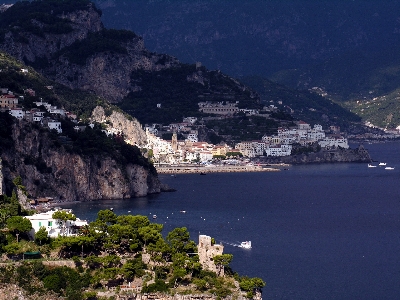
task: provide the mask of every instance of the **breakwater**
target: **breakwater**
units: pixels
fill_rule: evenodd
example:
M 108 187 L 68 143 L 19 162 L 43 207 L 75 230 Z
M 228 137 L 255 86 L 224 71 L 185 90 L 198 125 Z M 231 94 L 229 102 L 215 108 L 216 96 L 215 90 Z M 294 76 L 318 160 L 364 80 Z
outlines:
M 245 172 L 262 172 L 277 171 L 281 170 L 277 168 L 258 166 L 216 166 L 212 167 L 198 166 L 163 166 L 159 167 L 156 167 L 158 174 L 183 174 L 188 173 L 186 174 L 197 173 L 199 174 L 218 173 Z

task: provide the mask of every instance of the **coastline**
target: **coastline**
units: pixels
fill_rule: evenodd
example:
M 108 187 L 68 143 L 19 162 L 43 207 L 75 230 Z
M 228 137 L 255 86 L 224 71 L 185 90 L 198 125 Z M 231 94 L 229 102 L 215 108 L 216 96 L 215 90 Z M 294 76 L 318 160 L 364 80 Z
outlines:
M 197 174 L 220 173 L 243 172 L 270 172 L 281 171 L 277 168 L 258 166 L 216 166 L 212 167 L 196 166 L 164 166 L 162 167 L 156 167 L 157 173 L 160 174 Z M 283 164 L 278 166 L 284 166 Z

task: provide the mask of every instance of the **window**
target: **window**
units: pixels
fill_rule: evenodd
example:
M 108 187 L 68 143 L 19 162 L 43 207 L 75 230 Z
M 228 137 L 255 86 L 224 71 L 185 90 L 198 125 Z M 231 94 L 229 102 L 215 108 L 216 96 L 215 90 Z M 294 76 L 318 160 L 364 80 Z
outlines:
M 51 227 L 52 225 L 52 221 L 48 221 L 48 226 Z
M 41 222 L 39 222 L 39 227 L 41 227 Z

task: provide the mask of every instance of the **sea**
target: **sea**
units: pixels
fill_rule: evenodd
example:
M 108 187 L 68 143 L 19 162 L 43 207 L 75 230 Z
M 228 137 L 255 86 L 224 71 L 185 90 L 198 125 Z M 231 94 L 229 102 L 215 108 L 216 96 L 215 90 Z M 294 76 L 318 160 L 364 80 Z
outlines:
M 106 200 L 77 203 L 71 203 L 70 207 L 79 218 L 94 221 L 99 210 L 112 208 L 116 214 L 146 215 L 153 221 L 164 225 L 163 235 L 177 227 L 187 227 L 193 240 L 197 242 L 199 234 L 209 235 L 224 245 L 224 253 L 233 254 L 232 269 L 241 275 L 261 278 L 267 283 L 262 292 L 265 299 L 400 299 L 400 141 L 363 145 L 369 152 L 377 167 L 371 169 L 364 163 L 351 163 L 296 165 L 279 172 L 231 173 L 175 175 L 160 175 L 161 181 L 178 190 L 141 198 L 118 200 Z M 252 249 L 244 249 L 237 246 L 244 241 L 251 241 Z M 393 170 L 377 165 L 382 161 Z

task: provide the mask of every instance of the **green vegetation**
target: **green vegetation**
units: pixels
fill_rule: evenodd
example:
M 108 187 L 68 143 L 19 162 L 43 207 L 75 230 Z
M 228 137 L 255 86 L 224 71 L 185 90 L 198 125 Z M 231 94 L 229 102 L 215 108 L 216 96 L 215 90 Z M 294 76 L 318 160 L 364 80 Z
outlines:
M 312 144 L 314 145 L 305 146 L 301 146 L 299 143 L 291 145 L 293 146 L 291 153 L 292 156 L 295 155 L 309 153 L 315 153 L 321 151 L 321 146 L 317 143 Z
M 149 72 L 142 70 L 137 70 L 132 73 L 131 77 L 132 81 L 137 83 L 141 90 L 128 94 L 119 106 L 123 110 L 136 117 L 143 123 L 162 123 L 181 122 L 183 117 L 192 116 L 198 116 L 202 115 L 198 110 L 198 102 L 210 101 L 212 102 L 235 101 L 239 101 L 239 107 L 255 108 L 259 107 L 258 98 L 252 98 L 249 91 L 245 91 L 233 80 L 217 71 L 208 71 L 203 67 L 196 69 L 196 65 L 181 64 L 181 65 L 155 72 Z M 188 76 L 194 75 L 201 77 L 203 83 L 188 81 Z M 161 108 L 157 108 L 157 104 L 161 104 Z
M 1 87 L 7 88 L 17 95 L 21 95 L 25 98 L 20 103 L 27 109 L 37 107 L 33 102 L 39 102 L 41 97 L 44 102 L 63 108 L 74 113 L 83 120 L 87 120 L 91 115 L 94 108 L 99 105 L 110 111 L 118 109 L 108 104 L 102 99 L 88 92 L 77 90 L 73 90 L 49 80 L 45 78 L 33 69 L 23 64 L 7 54 L 0 52 L 0 81 Z M 23 91 L 30 89 L 35 90 L 36 96 L 31 96 Z M 21 73 L 22 68 L 28 69 L 29 73 Z M 0 139 L 3 134 L 0 130 Z M 10 122 L 6 120 L 0 122 Z
M 110 52 L 120 54 L 127 54 L 127 49 L 123 44 L 136 37 L 136 34 L 130 31 L 124 30 L 104 29 L 98 32 L 90 32 L 86 38 L 82 40 L 78 40 L 71 45 L 63 49 L 55 55 L 56 57 L 61 55 L 65 55 L 69 60 L 72 63 L 80 65 L 85 65 L 87 58 L 97 53 L 104 52 Z
M 400 112 L 399 93 L 400 89 L 396 89 L 388 95 L 377 97 L 373 99 L 360 101 L 348 101 L 343 104 L 344 106 L 361 117 L 362 117 L 363 121 L 372 123 L 372 124 L 381 128 L 385 128 L 392 129 L 397 127 L 400 123 Z
M 230 269 L 229 264 L 234 256 L 230 254 L 224 254 L 213 257 L 216 265 L 225 268 L 225 277 L 219 277 L 216 273 L 202 269 L 197 253 L 197 245 L 191 240 L 187 227 L 175 228 L 163 237 L 162 232 L 163 228 L 161 224 L 151 223 L 147 216 L 117 215 L 110 210 L 103 210 L 98 212 L 97 219 L 81 229 L 80 234 L 76 236 L 60 236 L 54 239 L 47 238 L 44 226 L 36 233 L 35 242 L 29 242 L 26 236 L 22 236 L 17 244 L 14 239 L 2 239 L 2 249 L 11 257 L 17 257 L 26 251 L 39 251 L 43 254 L 61 257 L 65 259 L 72 259 L 76 265 L 75 269 L 64 267 L 47 267 L 39 260 L 28 260 L 19 265 L 10 264 L 9 266 L 0 268 L 0 282 L 17 284 L 31 294 L 36 293 L 43 296 L 48 290 L 68 299 L 84 299 L 85 295 L 95 296 L 97 291 L 103 288 L 120 286 L 123 282 L 130 282 L 136 279 L 140 279 L 144 282 L 142 292 L 187 293 L 207 293 L 214 294 L 221 298 L 232 294 L 235 289 L 234 280 L 238 280 L 241 288 L 251 298 L 255 289 L 260 289 L 266 284 L 259 278 L 240 277 Z M 29 230 L 30 226 L 16 225 L 23 222 L 21 216 L 11 218 L 7 227 L 10 233 L 15 230 L 21 232 Z M 56 212 L 53 217 L 63 221 L 74 218 L 74 216 L 65 212 Z
M 291 70 L 275 74 L 271 79 L 291 87 L 302 86 L 307 82 L 308 86 L 322 87 L 327 94 L 327 97 L 331 99 L 346 109 L 359 116 L 365 122 L 369 122 L 381 128 L 396 128 L 400 122 L 398 100 L 400 69 L 400 55 L 395 47 L 389 47 L 373 53 L 373 55 L 366 55 L 366 51 L 356 50 L 345 54 L 332 57 L 321 63 L 311 67 L 307 71 Z M 302 79 L 307 77 L 307 81 Z
M 229 137 L 229 139 L 236 143 L 245 140 L 260 140 L 262 136 L 266 134 L 271 135 L 276 133 L 279 126 L 282 126 L 276 120 L 258 116 L 247 116 L 243 115 L 237 117 L 228 119 L 207 121 L 206 126 L 207 128 L 225 140 L 225 136 Z
M 311 124 L 319 124 L 326 128 L 327 126 L 335 124 L 340 126 L 344 129 L 348 128 L 349 124 L 353 122 L 360 122 L 361 118 L 354 113 L 334 102 L 317 94 L 304 90 L 293 90 L 287 87 L 272 82 L 264 78 L 256 76 L 241 78 L 241 81 L 249 86 L 259 93 L 263 102 L 267 105 L 272 104 L 280 108 L 281 112 L 290 113 L 295 119 L 302 120 Z M 281 100 L 282 105 L 278 104 Z

